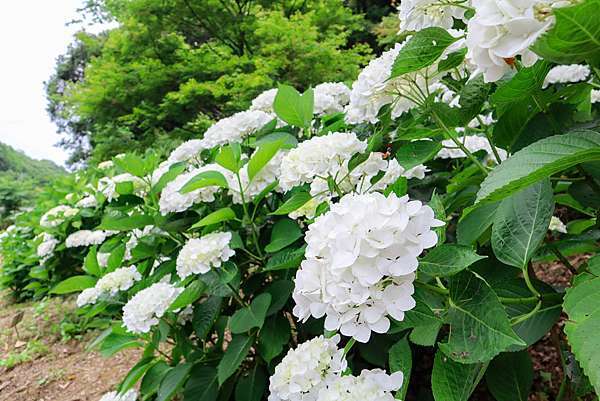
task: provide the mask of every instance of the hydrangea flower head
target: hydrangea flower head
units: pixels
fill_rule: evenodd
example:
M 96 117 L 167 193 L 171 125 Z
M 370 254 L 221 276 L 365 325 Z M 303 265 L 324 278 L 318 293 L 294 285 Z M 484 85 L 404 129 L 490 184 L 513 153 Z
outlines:
M 138 334 L 150 331 L 151 327 L 157 324 L 172 303 L 183 290 L 183 288 L 178 288 L 168 283 L 158 282 L 134 295 L 123 308 L 123 323 L 129 332 Z
M 229 246 L 232 236 L 231 232 L 215 232 L 203 236 L 199 238 L 190 239 L 180 251 L 177 259 L 176 266 L 179 277 L 183 279 L 193 274 L 203 274 L 209 272 L 211 267 L 219 267 L 227 260 L 236 253 Z
M 389 316 L 397 320 L 403 320 L 405 311 L 412 309 L 415 305 L 413 294 L 414 273 L 418 266 L 417 258 L 425 249 L 433 247 L 437 242 L 437 234 L 431 229 L 444 224 L 434 218 L 433 210 L 419 201 L 412 201 L 406 196 L 400 198 L 392 193 L 388 197 L 376 192 L 364 194 L 351 194 L 343 196 L 338 203 L 331 205 L 330 211 L 320 216 L 309 227 L 305 237 L 307 245 L 304 259 L 296 276 L 293 297 L 296 304 L 293 311 L 296 316 L 304 321 L 310 316 L 317 318 L 326 315 L 325 326 L 327 330 L 341 330 L 342 334 L 350 336 L 361 342 L 367 342 L 372 332 L 386 333 L 390 325 Z

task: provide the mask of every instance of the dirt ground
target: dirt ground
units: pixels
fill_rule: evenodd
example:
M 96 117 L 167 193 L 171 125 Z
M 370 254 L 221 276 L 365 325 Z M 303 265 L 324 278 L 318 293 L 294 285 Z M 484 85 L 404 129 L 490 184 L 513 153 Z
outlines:
M 118 383 L 139 358 L 139 350 L 126 349 L 110 358 L 104 358 L 96 352 L 88 352 L 84 348 L 94 336 L 94 332 L 77 339 L 65 339 L 61 331 L 60 323 L 64 316 L 74 308 L 71 300 L 54 299 L 40 303 L 10 304 L 3 296 L 0 300 L 0 401 L 96 401 L 106 392 L 113 390 Z M 12 326 L 13 320 L 22 314 L 23 318 L 17 326 L 18 334 Z

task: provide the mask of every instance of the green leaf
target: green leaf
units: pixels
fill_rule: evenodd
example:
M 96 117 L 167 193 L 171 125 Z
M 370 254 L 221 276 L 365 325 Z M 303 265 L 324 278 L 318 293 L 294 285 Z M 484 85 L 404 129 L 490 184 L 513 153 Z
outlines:
M 457 38 L 452 37 L 448 32 L 441 28 L 435 27 L 429 27 L 421 30 L 415 33 L 401 49 L 393 64 L 390 78 L 394 78 L 407 73 L 417 71 L 432 64 L 440 58 L 446 48 L 457 40 Z
M 151 192 L 153 194 L 157 194 L 161 192 L 166 186 L 170 182 L 174 180 L 174 179 L 185 171 L 187 167 L 187 163 L 181 162 L 174 164 L 170 166 L 169 170 L 162 175 L 159 179 L 157 183 L 152 187 Z
M 440 141 L 414 141 L 401 146 L 396 153 L 396 158 L 398 162 L 404 169 L 408 170 L 416 166 L 424 163 L 430 160 L 438 153 L 442 146 Z
M 541 60 L 532 66 L 526 68 L 522 68 L 509 80 L 501 84 L 491 96 L 490 100 L 496 107 L 499 114 L 504 114 L 509 108 L 509 106 L 518 102 L 525 98 L 529 98 L 542 88 L 543 83 L 546 76 L 551 67 L 546 61 Z
M 201 340 L 205 340 L 219 316 L 221 308 L 222 298 L 217 296 L 211 296 L 203 302 L 195 305 L 192 321 L 192 325 L 198 339 Z
M 190 377 L 187 382 L 183 393 L 184 397 L 184 401 L 216 401 L 218 396 L 218 390 L 217 369 L 211 366 L 197 365 L 191 370 Z
M 277 312 L 283 308 L 287 302 L 294 288 L 294 282 L 284 279 L 275 281 L 268 286 L 265 291 L 271 295 L 271 302 L 269 308 L 267 312 L 267 317 Z
M 267 377 L 263 369 L 257 364 L 255 364 L 252 370 L 245 376 L 239 377 L 235 390 L 235 401 L 261 401 L 266 388 L 267 388 Z
M 435 401 L 467 401 L 486 371 L 487 364 L 478 363 L 472 364 L 466 364 L 458 363 L 447 357 L 438 350 L 435 356 L 432 373 L 432 389 Z
M 475 77 L 469 79 L 463 88 L 459 92 L 460 97 L 459 102 L 460 107 L 456 110 L 460 112 L 461 124 L 466 125 L 474 118 L 479 115 L 482 107 L 488 99 L 488 95 L 491 85 L 484 80 L 483 74 L 480 74 Z
M 572 288 L 567 289 L 567 293 L 564 301 L 563 308 L 569 318 L 566 322 L 565 327 L 565 332 L 572 351 L 584 372 L 588 377 L 596 392 L 600 394 L 600 338 L 597 336 L 600 331 L 600 278 L 597 277 L 586 281 L 582 281 Z
M 193 366 L 191 363 L 184 363 L 178 365 L 167 372 L 160 384 L 157 395 L 156 401 L 167 401 L 172 399 L 179 391 L 184 384 Z
M 147 399 L 155 393 L 158 389 L 163 378 L 167 372 L 170 368 L 165 362 L 161 360 L 155 364 L 147 371 L 142 380 L 140 387 L 140 392 L 143 396 L 143 400 Z
M 268 293 L 264 293 L 257 296 L 248 307 L 237 310 L 232 317 L 230 321 L 229 328 L 233 334 L 238 334 L 246 332 L 253 328 L 257 327 L 260 328 L 264 323 L 268 309 L 271 303 L 271 295 Z
M 393 373 L 399 371 L 403 372 L 403 381 L 402 386 L 396 393 L 396 399 L 405 399 L 409 384 L 412 367 L 412 352 L 408 339 L 404 338 L 394 344 L 389 350 L 389 361 L 390 371 Z
M 130 153 L 128 153 L 120 157 L 113 159 L 115 164 L 126 172 L 138 177 L 143 177 L 148 174 L 145 165 L 144 160 L 140 156 Z
M 169 312 L 175 311 L 185 307 L 193 303 L 200 298 L 200 296 L 204 293 L 206 289 L 206 285 L 202 280 L 196 279 L 189 284 L 177 297 L 168 308 Z
M 135 365 L 129 371 L 119 386 L 119 393 L 123 394 L 135 386 L 137 382 L 141 379 L 150 368 L 152 368 L 157 361 L 153 356 L 149 356 L 142 359 Z
M 75 292 L 79 292 L 85 289 L 89 288 L 94 287 L 97 281 L 96 277 L 85 275 L 78 275 L 66 279 L 62 281 L 52 288 L 50 292 L 52 294 L 65 294 Z
M 270 257 L 263 271 L 269 271 L 290 269 L 297 268 L 301 263 L 304 257 L 306 246 L 295 249 L 286 249 L 279 252 Z
M 105 214 L 100 225 L 98 229 L 104 230 L 125 231 L 130 231 L 134 229 L 142 228 L 148 225 L 153 225 L 154 221 L 153 217 L 148 215 L 131 215 L 133 216 L 121 215 L 117 216 L 116 214 Z
M 261 331 L 258 340 L 258 351 L 262 358 L 268 363 L 269 363 L 276 357 L 282 353 L 291 336 L 291 330 L 290 325 L 287 319 L 281 315 L 277 315 L 268 319 L 265 323 Z
M 494 253 L 499 260 L 506 264 L 520 268 L 525 267 L 545 237 L 554 209 L 554 204 L 552 188 L 549 180 L 545 180 L 525 188 L 502 201 L 496 212 L 492 230 L 491 242 Z
M 487 257 L 478 255 L 473 249 L 467 246 L 451 244 L 442 244 L 431 250 L 419 262 L 419 271 L 429 275 L 443 277 L 453 275 L 465 269 L 477 261 Z
M 248 163 L 248 174 L 250 183 L 253 179 L 261 170 L 275 155 L 283 145 L 283 140 L 276 140 L 278 141 L 267 142 L 261 145 L 258 149 L 252 156 Z
M 600 133 L 586 130 L 579 130 L 560 135 L 545 138 L 528 146 L 517 152 L 491 171 L 482 184 L 477 196 L 476 202 L 500 200 L 521 189 L 561 171 L 583 162 L 600 160 Z
M 196 228 L 202 227 L 227 221 L 232 220 L 236 218 L 235 212 L 229 207 L 225 207 L 211 213 L 204 217 L 192 226 L 191 229 Z
M 243 335 L 234 335 L 217 367 L 217 372 L 219 385 L 222 385 L 231 375 L 235 373 L 238 368 L 246 357 L 254 341 L 254 338 Z
M 120 244 L 112 250 L 108 259 L 106 270 L 109 272 L 111 272 L 120 267 L 121 267 L 124 257 L 126 249 L 125 244 Z
M 533 381 L 533 366 L 529 354 L 525 351 L 520 352 L 502 353 L 491 362 L 486 373 L 486 382 L 489 390 L 497 401 L 527 401 Z
M 274 253 L 295 242 L 295 241 L 303 236 L 302 231 L 297 223 L 290 219 L 283 219 L 276 222 L 271 232 L 271 241 L 265 248 L 265 252 Z
M 141 347 L 142 345 L 138 340 L 137 336 L 112 332 L 101 341 L 100 346 L 100 352 L 102 356 L 107 357 L 111 356 L 120 351 L 124 349 L 129 348 Z
M 233 143 L 226 146 L 221 147 L 219 152 L 215 159 L 215 162 L 225 168 L 235 173 L 239 171 L 242 166 L 241 157 L 241 147 L 239 143 Z
M 480 204 L 473 208 L 465 209 L 462 216 L 457 225 L 457 239 L 459 244 L 464 245 L 470 245 L 477 241 L 493 223 L 495 214 L 499 204 L 498 202 Z
M 309 127 L 313 116 L 314 102 L 314 94 L 312 89 L 309 89 L 301 95 L 297 90 L 290 86 L 286 85 L 280 85 L 274 100 L 273 108 L 278 117 L 282 120 L 291 125 L 303 128 Z
M 526 344 L 513 332 L 505 310 L 495 293 L 483 279 L 468 271 L 463 271 L 452 278 L 450 282 L 449 307 L 446 322 L 451 325 L 447 342 L 439 344 L 440 349 L 448 356 L 458 362 L 465 363 L 487 362 L 513 345 L 521 346 Z
M 274 215 L 283 215 L 288 214 L 298 209 L 312 199 L 312 197 L 309 192 L 303 191 L 299 191 L 295 193 L 276 210 L 269 214 Z
M 567 64 L 597 61 L 600 54 L 600 27 L 597 22 L 597 12 L 600 6 L 600 0 L 586 0 L 573 6 L 553 9 L 553 14 L 556 20 L 552 28 L 534 43 L 532 50 L 545 59 L 561 64 Z
M 97 277 L 101 276 L 101 269 L 98 263 L 97 256 L 97 247 L 92 247 L 87 254 L 85 258 L 83 267 L 84 271 L 90 275 Z
M 438 72 L 442 72 L 447 71 L 459 66 L 464 60 L 467 52 L 467 47 L 461 49 L 454 52 L 448 54 L 444 59 L 439 61 L 438 66 Z
M 214 171 L 206 171 L 198 174 L 189 180 L 179 191 L 180 193 L 185 194 L 197 190 L 201 188 L 212 186 L 216 186 L 224 188 L 228 188 L 228 183 L 225 177 L 220 172 Z

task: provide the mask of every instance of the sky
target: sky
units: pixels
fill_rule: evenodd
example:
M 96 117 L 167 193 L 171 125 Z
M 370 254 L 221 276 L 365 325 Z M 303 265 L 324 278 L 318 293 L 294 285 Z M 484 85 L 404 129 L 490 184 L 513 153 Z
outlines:
M 75 33 L 82 27 L 64 25 L 77 17 L 77 10 L 84 0 L 18 0 L 16 1 L 3 1 L 0 5 L 0 75 L 0 141 L 10 145 L 36 159 L 49 159 L 63 166 L 68 156 L 64 150 L 55 146 L 60 139 L 56 127 L 51 121 L 45 110 L 46 104 L 43 82 L 47 80 L 52 73 L 56 57 L 65 52 Z M 87 28 L 88 31 L 97 32 L 98 28 Z

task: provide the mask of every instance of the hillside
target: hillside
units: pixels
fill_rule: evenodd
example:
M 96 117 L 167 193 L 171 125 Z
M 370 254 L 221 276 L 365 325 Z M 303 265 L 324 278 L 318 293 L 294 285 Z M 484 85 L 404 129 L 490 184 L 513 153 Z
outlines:
M 49 160 L 38 160 L 30 158 L 22 152 L 17 150 L 6 144 L 0 143 L 0 220 L 4 221 L 12 212 L 20 208 L 29 206 L 34 200 L 36 191 L 43 185 L 50 183 L 53 179 L 62 174 L 66 173 L 65 170 Z

